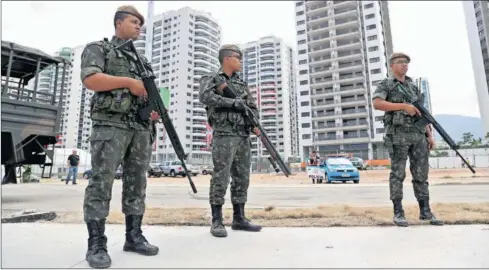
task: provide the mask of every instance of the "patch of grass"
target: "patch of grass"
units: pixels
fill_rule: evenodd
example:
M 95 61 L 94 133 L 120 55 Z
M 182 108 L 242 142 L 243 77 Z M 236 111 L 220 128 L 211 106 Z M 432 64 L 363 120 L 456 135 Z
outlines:
M 441 179 L 451 179 L 454 177 L 447 175 L 446 176 L 442 176 Z
M 393 226 L 392 217 L 393 213 L 391 207 L 356 207 L 345 205 L 335 205 L 331 206 L 320 206 L 312 208 L 277 208 L 273 206 L 269 206 L 262 209 L 247 209 L 246 214 L 249 219 L 258 224 L 269 227 L 326 227 L 343 226 L 347 227 L 354 226 Z M 149 225 L 194 226 L 210 226 L 210 210 L 201 208 L 147 208 L 143 223 Z M 447 203 L 432 204 L 432 210 L 437 217 L 444 220 L 446 224 L 489 224 L 489 203 Z M 83 217 L 81 213 L 58 213 L 58 217 L 53 222 L 60 223 L 83 223 Z M 418 219 L 419 210 L 417 205 L 405 205 L 406 217 L 411 225 L 422 224 Z M 124 224 L 124 215 L 120 212 L 113 212 L 109 215 L 107 223 L 112 224 Z M 230 226 L 232 219 L 232 209 L 226 208 L 223 213 L 226 225 Z

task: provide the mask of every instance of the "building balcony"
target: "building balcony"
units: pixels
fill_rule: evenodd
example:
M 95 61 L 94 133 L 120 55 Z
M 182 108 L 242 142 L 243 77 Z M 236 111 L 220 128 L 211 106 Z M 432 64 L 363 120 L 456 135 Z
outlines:
M 263 103 L 263 101 L 260 105 L 261 109 L 270 109 L 277 108 L 277 107 L 276 103 Z
M 312 109 L 313 111 L 329 109 L 333 108 L 339 104 L 340 102 L 332 100 L 331 101 L 321 102 L 315 101 L 311 102 L 313 103 Z
M 217 31 L 216 31 L 211 30 L 211 28 L 205 25 L 201 24 L 196 24 L 194 29 L 195 33 L 201 33 L 206 34 L 210 36 L 217 36 Z
M 214 22 L 213 22 L 206 18 L 201 16 L 196 16 L 195 21 L 195 26 L 204 26 L 209 28 L 216 33 L 217 36 L 218 34 L 218 24 Z
M 199 146 L 207 146 L 207 141 L 204 139 L 200 140 L 192 140 L 192 145 Z
M 275 95 L 276 91 L 275 93 L 275 88 L 276 86 L 274 82 L 270 83 L 264 83 L 263 80 L 260 87 L 262 91 L 260 92 L 265 93 L 274 93 Z
M 206 115 L 198 114 L 193 114 L 192 117 L 193 119 L 203 121 L 207 121 L 207 117 Z
M 325 55 L 314 57 L 310 57 L 309 61 L 309 65 L 311 68 L 320 67 L 329 64 L 331 65 L 333 58 L 330 53 L 326 53 Z
M 367 102 L 365 98 L 350 98 L 348 99 L 342 99 L 339 103 L 343 106 L 366 106 Z
M 204 137 L 206 136 L 206 132 L 202 132 L 198 131 L 200 132 L 193 131 L 192 134 L 193 137 L 197 137 L 201 138 L 199 137 Z
M 332 136 L 316 136 L 314 137 L 314 141 L 315 145 L 329 145 L 342 144 L 359 143 L 363 143 L 371 141 L 367 134 L 361 134 L 363 135 L 351 136 L 346 136 L 346 137 L 342 135 Z
M 206 129 L 207 127 L 205 122 L 193 122 L 192 125 L 193 129 L 194 128 Z
M 262 114 L 262 116 L 271 115 L 275 115 L 277 114 L 277 110 L 273 109 L 264 109 L 262 108 L 261 116 Z
M 317 121 L 322 120 L 332 120 L 338 118 L 353 118 L 364 117 L 367 113 L 368 112 L 364 109 L 355 109 L 351 110 L 324 112 L 321 113 L 317 112 L 313 112 L 313 119 Z

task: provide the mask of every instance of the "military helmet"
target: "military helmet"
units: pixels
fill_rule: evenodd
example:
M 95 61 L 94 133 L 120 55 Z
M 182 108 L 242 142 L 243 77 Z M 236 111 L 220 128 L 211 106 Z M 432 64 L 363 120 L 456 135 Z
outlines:
M 123 13 L 137 17 L 140 21 L 141 22 L 141 26 L 143 26 L 145 21 L 144 17 L 142 16 L 134 6 L 130 5 L 123 5 L 125 6 L 120 6 L 117 10 L 114 16 L 115 16 L 120 13 Z
M 239 47 L 235 45 L 229 44 L 228 44 L 221 46 L 221 47 L 219 51 L 220 52 L 226 50 L 235 52 L 239 54 L 240 55 L 242 55 L 242 53 Z
M 408 62 L 410 62 L 410 58 L 407 54 L 400 52 L 395 52 L 393 53 L 392 53 L 389 59 L 389 62 L 392 63 L 392 61 L 398 58 L 406 58 Z

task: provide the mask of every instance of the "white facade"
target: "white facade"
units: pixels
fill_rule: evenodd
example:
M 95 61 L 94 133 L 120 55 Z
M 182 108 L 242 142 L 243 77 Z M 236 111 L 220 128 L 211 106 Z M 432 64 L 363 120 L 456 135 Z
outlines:
M 377 84 L 389 74 L 387 58 L 392 52 L 392 45 L 387 4 L 380 1 L 310 1 L 295 1 L 298 60 L 299 123 L 300 133 L 300 153 L 302 158 L 307 157 L 313 149 L 323 155 L 333 153 L 346 152 L 365 159 L 370 159 L 385 155 L 382 140 L 384 130 L 381 121 L 384 113 L 373 109 L 371 98 Z
M 463 1 L 464 10 L 472 62 L 472 66 L 474 75 L 475 83 L 479 105 L 480 115 L 483 123 L 484 133 L 489 133 L 489 86 L 489 56 L 487 48 L 489 44 L 487 39 L 489 35 L 488 31 L 489 25 L 489 3 L 486 1 Z
M 218 51 L 221 44 L 221 28 L 210 14 L 186 7 L 175 11 L 169 11 L 153 17 L 152 56 L 150 60 L 157 78 L 156 82 L 159 87 L 169 89 L 171 93 L 169 113 L 186 153 L 189 153 L 189 159 L 196 164 L 211 164 L 211 156 L 206 113 L 204 106 L 200 103 L 198 98 L 200 77 L 204 74 L 217 71 L 219 67 L 218 56 Z M 157 138 L 153 154 L 153 163 L 165 160 L 173 160 L 177 158 L 162 124 L 159 124 Z M 146 26 L 140 38 L 135 44 L 139 52 L 146 53 Z
M 88 150 L 88 145 L 86 141 L 89 135 L 91 123 L 88 113 L 89 103 L 83 102 L 89 99 L 93 93 L 85 89 L 82 85 L 80 78 L 81 55 L 85 46 L 79 46 L 72 48 L 63 48 L 53 54 L 56 56 L 61 56 L 70 60 L 72 66 L 66 69 L 63 101 L 63 107 L 62 118 L 60 124 L 60 130 L 61 134 L 60 141 L 55 148 L 79 148 Z M 55 68 L 50 68 L 41 72 L 38 83 L 39 91 L 54 92 L 53 88 L 55 77 Z M 62 72 L 58 72 L 58 78 L 56 94 L 56 100 L 59 100 L 59 96 L 61 91 L 61 84 Z
M 274 36 L 268 36 L 255 41 L 240 45 L 243 55 L 243 60 L 242 79 L 246 81 L 253 96 L 257 102 L 260 114 L 260 121 L 268 136 L 281 156 L 285 160 L 297 154 L 297 127 L 294 123 L 296 116 L 296 103 L 294 54 L 290 46 L 286 45 L 283 40 Z M 266 149 L 257 137 L 253 135 L 252 146 L 252 157 L 265 158 L 270 156 Z

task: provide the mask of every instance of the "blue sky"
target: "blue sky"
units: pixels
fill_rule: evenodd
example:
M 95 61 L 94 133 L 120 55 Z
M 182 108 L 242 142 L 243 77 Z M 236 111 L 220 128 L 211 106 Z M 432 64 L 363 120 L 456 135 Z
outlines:
M 430 82 L 433 114 L 456 114 L 479 117 L 479 112 L 462 5 L 460 1 L 397 1 L 389 3 L 394 50 L 406 52 L 413 59 L 408 74 L 413 77 L 427 77 Z M 113 35 L 112 18 L 118 5 L 131 4 L 137 7 L 143 15 L 147 15 L 147 3 L 143 1 L 72 1 L 60 2 L 56 1 L 22 2 L 13 1 L 2 3 L 2 39 L 16 42 L 41 49 L 50 54 L 64 46 L 78 46 Z M 235 1 L 231 2 L 187 1 L 155 2 L 155 14 L 172 9 L 177 9 L 185 6 L 209 12 L 216 18 L 222 28 L 222 43 L 246 43 L 267 35 L 273 35 L 283 38 L 289 45 L 296 47 L 294 1 L 277 2 L 273 1 Z

